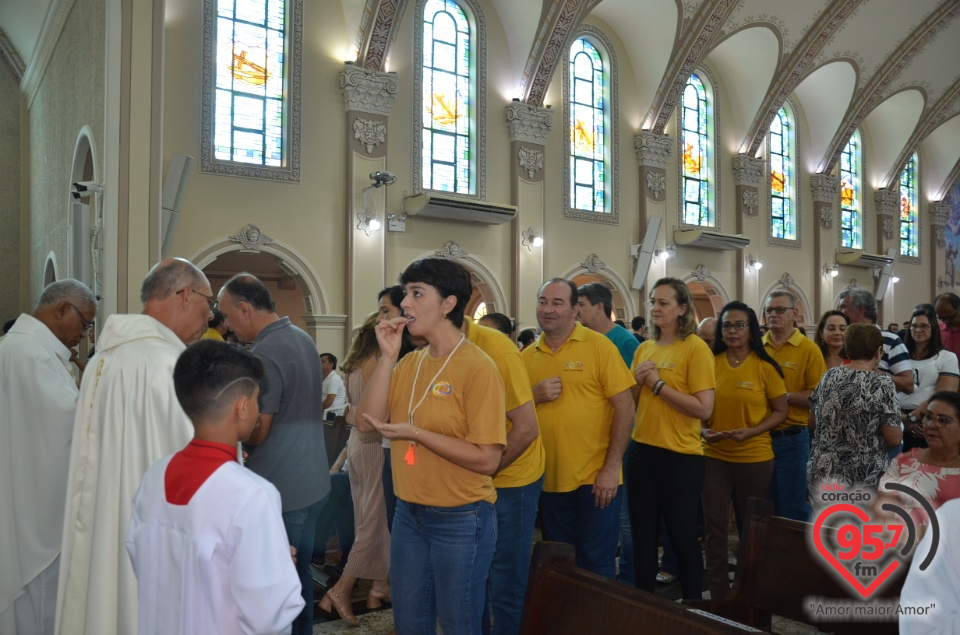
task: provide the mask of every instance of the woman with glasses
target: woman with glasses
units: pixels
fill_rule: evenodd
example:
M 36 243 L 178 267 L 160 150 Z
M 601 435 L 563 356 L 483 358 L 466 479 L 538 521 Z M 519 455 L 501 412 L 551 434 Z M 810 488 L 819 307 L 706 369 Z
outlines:
M 862 488 L 875 491 L 881 475 L 889 463 L 887 449 L 899 445 L 902 436 L 896 390 L 889 375 L 875 372 L 883 350 L 883 334 L 876 325 L 855 323 L 847 327 L 843 345 L 850 359 L 849 364 L 827 370 L 810 397 L 811 416 L 816 430 L 807 467 L 807 480 L 810 499 L 816 513 L 831 504 L 823 498 L 824 486 L 848 492 L 853 489 Z
M 918 530 L 916 538 L 918 542 L 930 520 L 920 502 L 905 493 L 893 492 L 884 488 L 885 483 L 898 483 L 909 486 L 922 494 L 934 511 L 950 500 L 960 498 L 960 394 L 953 391 L 938 391 L 931 396 L 921 417 L 922 428 L 928 447 L 912 449 L 901 454 L 893 461 L 880 481 L 879 495 L 874 506 L 875 513 L 887 515 L 881 508 L 884 503 L 893 502 L 908 511 Z
M 637 383 L 632 394 L 638 402 L 635 428 L 624 459 L 624 472 L 634 544 L 636 587 L 651 593 L 655 591 L 660 530 L 663 521 L 676 554 L 684 599 L 702 599 L 703 561 L 696 531 L 700 494 L 703 484 L 703 452 L 700 434 L 701 420 L 709 418 L 713 412 L 715 380 L 712 356 L 706 344 L 695 335 L 697 328 L 692 295 L 684 281 L 674 278 L 662 278 L 655 283 L 650 296 L 652 337 L 640 345 L 634 355 L 632 367 Z
M 756 313 L 743 302 L 729 302 L 722 310 L 713 350 L 715 358 L 716 394 L 714 412 L 702 430 L 705 471 L 702 492 L 706 545 L 707 581 L 712 600 L 721 602 L 729 593 L 727 522 L 731 497 L 735 494 L 738 510 L 745 511 L 748 497 L 766 498 L 773 467 L 774 457 L 769 431 L 785 421 L 788 410 L 785 385 L 780 367 L 765 350 Z
M 845 363 L 847 359 L 843 346 L 845 331 L 850 322 L 848 317 L 839 310 L 831 310 L 825 312 L 821 318 L 816 329 L 814 341 L 822 352 L 827 369 L 834 368 Z
M 957 356 L 953 353 L 944 349 L 941 342 L 941 336 L 933 306 L 928 304 L 921 304 L 913 312 L 904 343 L 909 353 L 914 372 L 916 387 L 912 394 L 898 393 L 904 428 L 903 452 L 906 452 L 916 447 L 927 447 L 924 438 L 921 418 L 926 411 L 927 402 L 935 392 L 946 391 L 956 391 L 960 385 L 960 373 Z

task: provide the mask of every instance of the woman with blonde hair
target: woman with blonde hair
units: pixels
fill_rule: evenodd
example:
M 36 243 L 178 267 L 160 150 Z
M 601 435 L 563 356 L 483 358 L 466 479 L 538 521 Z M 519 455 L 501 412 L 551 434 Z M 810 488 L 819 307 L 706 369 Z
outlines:
M 697 519 L 704 473 L 704 461 L 701 440 L 701 420 L 709 419 L 713 411 L 715 382 L 714 359 L 710 349 L 696 334 L 697 327 L 692 296 L 686 284 L 677 278 L 662 278 L 654 284 L 650 298 L 651 338 L 639 346 L 634 355 L 632 367 L 637 383 L 632 392 L 638 404 L 635 428 L 625 456 L 624 467 L 634 545 L 636 587 L 651 593 L 655 591 L 660 524 L 662 520 L 677 556 L 683 599 L 701 599 L 702 593 L 703 560 L 696 532 Z

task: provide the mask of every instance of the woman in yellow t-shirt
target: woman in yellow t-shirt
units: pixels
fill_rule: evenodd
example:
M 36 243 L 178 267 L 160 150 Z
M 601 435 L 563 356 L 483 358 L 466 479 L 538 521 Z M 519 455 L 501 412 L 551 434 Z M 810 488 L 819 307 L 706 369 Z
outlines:
M 727 527 L 728 513 L 731 497 L 735 492 L 738 510 L 744 514 L 748 497 L 766 498 L 773 467 L 774 457 L 769 431 L 784 421 L 788 411 L 785 385 L 780 367 L 765 350 L 756 313 L 741 301 L 729 302 L 722 310 L 713 351 L 715 355 L 716 397 L 713 414 L 702 429 L 705 469 L 702 493 L 705 526 L 707 581 L 712 600 L 721 602 L 729 593 Z
M 697 336 L 692 295 L 684 281 L 674 278 L 662 278 L 655 283 L 650 298 L 651 339 L 641 344 L 635 352 L 632 367 L 637 383 L 633 391 L 637 406 L 636 425 L 624 459 L 624 472 L 634 544 L 636 587 L 651 593 L 655 590 L 660 527 L 663 522 L 676 554 L 684 599 L 700 599 L 702 595 L 703 560 L 696 532 L 697 519 L 703 478 L 703 459 L 700 438 L 700 420 L 709 418 L 713 410 L 715 381 L 712 356 L 706 344 Z
M 495 491 L 491 476 L 498 468 L 506 442 L 504 385 L 492 360 L 461 333 L 465 308 L 473 290 L 469 274 L 461 265 L 449 260 L 432 258 L 413 262 L 400 277 L 407 293 L 401 304 L 405 316 L 381 321 L 376 328 L 381 356 L 356 409 L 363 419 L 391 441 L 391 460 L 397 504 L 391 535 L 391 585 L 395 626 L 399 633 L 433 633 L 438 619 L 444 633 L 480 634 L 488 573 L 496 544 Z M 425 339 L 428 345 L 397 361 L 403 331 Z

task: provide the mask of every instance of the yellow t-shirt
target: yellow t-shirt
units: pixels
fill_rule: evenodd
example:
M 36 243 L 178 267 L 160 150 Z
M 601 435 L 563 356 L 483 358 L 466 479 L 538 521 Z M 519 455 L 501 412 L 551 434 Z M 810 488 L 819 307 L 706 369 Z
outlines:
M 211 339 L 220 341 L 224 341 L 223 338 L 217 329 L 210 327 L 209 326 L 207 330 L 201 337 L 201 339 Z
M 477 324 L 467 318 L 467 339 L 491 357 L 499 372 L 504 384 L 505 394 L 505 411 L 510 411 L 534 400 L 531 385 L 518 348 L 512 340 L 499 331 Z M 496 475 L 493 480 L 495 487 L 500 488 L 525 486 L 536 481 L 545 471 L 545 457 L 542 442 L 539 435 L 522 454 L 503 470 Z M 508 435 L 512 427 L 512 422 L 506 418 L 505 423 Z
M 432 358 L 428 348 L 415 351 L 405 356 L 394 369 L 389 394 L 389 410 L 391 423 L 409 422 L 411 393 L 414 407 L 426 391 L 426 396 L 414 415 L 413 424 L 425 430 L 440 433 L 478 444 L 506 444 L 504 394 L 503 383 L 491 359 L 472 343 L 464 341 L 440 375 L 434 379 L 447 357 Z M 412 503 L 442 507 L 453 507 L 483 500 L 495 504 L 497 494 L 490 477 L 459 466 L 432 452 L 421 444 L 413 448 L 414 462 L 412 466 L 404 460 L 411 445 L 407 440 L 392 440 L 391 445 L 391 461 L 395 492 L 400 499 Z M 417 386 L 412 385 L 422 360 Z
M 666 346 L 660 346 L 652 340 L 642 343 L 635 353 L 631 369 L 648 360 L 655 361 L 661 379 L 671 388 L 690 395 L 715 388 L 714 359 L 709 347 L 698 336 L 690 335 L 683 339 L 678 339 Z M 682 414 L 659 397 L 653 395 L 650 387 L 644 385 L 639 396 L 633 439 L 638 442 L 684 454 L 703 455 L 700 432 L 701 425 L 699 419 Z
M 822 353 L 815 343 L 802 334 L 797 328 L 794 332 L 778 349 L 773 346 L 770 333 L 765 334 L 763 338 L 765 349 L 770 356 L 778 362 L 784 374 L 784 381 L 787 392 L 801 392 L 815 388 L 826 371 L 826 366 Z M 809 409 L 790 406 L 786 421 L 775 429 L 782 430 L 791 425 L 808 426 Z
M 772 365 L 752 353 L 737 367 L 731 367 L 725 353 L 715 356 L 716 393 L 714 410 L 709 422 L 711 429 L 721 432 L 758 425 L 770 412 L 769 400 L 784 395 L 786 391 L 783 380 Z M 740 443 L 727 439 L 710 444 L 703 440 L 703 450 L 705 456 L 735 463 L 751 463 L 773 460 L 774 456 L 769 433 L 764 433 Z
M 614 411 L 610 398 L 632 387 L 635 383 L 616 347 L 608 338 L 577 323 L 569 337 L 554 354 L 541 335 L 535 343 L 524 350 L 522 356 L 532 386 L 549 377 L 560 376 L 562 388 L 560 396 L 556 400 L 535 406 L 546 457 L 544 492 L 568 492 L 593 482 L 604 462 L 608 448 Z

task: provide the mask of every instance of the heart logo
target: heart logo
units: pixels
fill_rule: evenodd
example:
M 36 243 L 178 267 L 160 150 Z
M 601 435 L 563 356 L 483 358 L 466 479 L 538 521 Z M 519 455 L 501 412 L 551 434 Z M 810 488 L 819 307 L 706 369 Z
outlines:
M 821 555 L 842 577 L 851 587 L 866 600 L 900 567 L 901 562 L 894 557 L 869 585 L 865 586 L 841 561 L 836 554 L 831 551 L 832 546 L 824 544 L 822 528 L 826 520 L 835 514 L 849 513 L 861 520 L 860 528 L 850 522 L 839 528 L 838 535 L 846 533 L 860 541 L 862 527 L 869 536 L 871 527 L 883 528 L 878 525 L 864 525 L 869 519 L 868 514 L 856 506 L 849 504 L 835 504 L 823 511 L 818 517 L 814 525 L 813 538 L 816 549 Z M 844 559 L 851 560 L 856 559 L 856 567 L 859 572 L 862 560 L 867 559 L 876 561 L 882 556 L 882 552 L 896 547 L 896 538 L 887 544 L 877 538 L 868 542 L 873 549 L 869 557 L 856 558 L 860 551 L 860 543 L 856 543 L 856 552 L 852 549 L 844 554 Z M 865 565 L 862 570 L 874 573 L 878 571 L 878 565 Z M 876 552 L 882 546 L 881 554 Z M 844 542 L 853 543 L 848 540 Z

